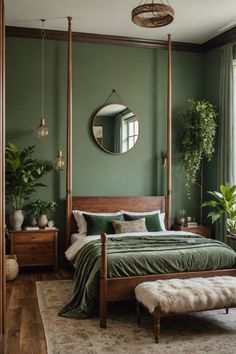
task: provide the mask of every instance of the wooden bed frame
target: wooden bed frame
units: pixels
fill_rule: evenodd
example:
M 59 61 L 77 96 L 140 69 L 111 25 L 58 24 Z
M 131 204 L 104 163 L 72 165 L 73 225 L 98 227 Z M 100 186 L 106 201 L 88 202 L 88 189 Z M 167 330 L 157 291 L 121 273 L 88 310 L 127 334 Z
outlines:
M 107 275 L 108 260 L 106 250 L 106 235 L 104 234 L 100 236 L 102 241 L 100 278 L 99 293 L 100 317 L 100 327 L 106 328 L 106 322 L 107 302 L 112 302 L 124 300 L 134 299 L 134 290 L 137 285 L 145 281 L 151 281 L 160 279 L 181 278 L 202 277 L 221 276 L 225 275 L 236 276 L 236 269 L 231 269 L 207 271 L 176 273 L 160 274 L 113 278 L 109 278 Z M 113 212 L 121 210 L 138 211 L 143 212 L 158 209 L 165 213 L 165 197 L 161 196 L 142 196 L 132 197 L 126 196 L 122 197 L 118 196 L 110 197 L 94 197 L 88 196 L 90 197 L 72 197 L 71 203 L 72 207 L 68 223 L 70 230 L 69 236 L 74 232 L 77 232 L 77 228 L 72 213 L 74 209 L 93 212 Z M 66 242 L 70 243 L 70 238 L 68 238 Z
M 167 105 L 167 197 L 160 196 L 118 197 L 78 197 L 72 196 L 72 35 L 71 24 L 72 18 L 68 16 L 68 69 L 67 92 L 67 140 L 66 163 L 66 245 L 70 245 L 70 240 L 71 234 L 77 230 L 72 214 L 73 209 L 95 212 L 112 212 L 120 210 L 141 211 L 139 212 L 159 209 L 166 214 L 166 225 L 169 230 L 171 226 L 172 182 L 172 151 L 171 147 L 172 135 L 171 101 L 172 93 L 171 47 L 171 35 L 168 35 L 168 76 L 167 80 L 168 84 Z M 140 282 L 162 279 L 176 278 L 205 277 L 220 275 L 231 275 L 236 276 L 236 269 L 231 269 L 210 271 L 162 274 L 139 276 L 112 278 L 107 278 L 107 263 L 108 263 L 106 251 L 106 234 L 101 235 L 102 241 L 101 260 L 100 283 L 100 293 L 99 297 L 100 309 L 100 327 L 106 328 L 106 320 L 107 302 L 132 299 L 134 296 L 134 289 Z M 167 205 L 165 208 L 165 201 Z

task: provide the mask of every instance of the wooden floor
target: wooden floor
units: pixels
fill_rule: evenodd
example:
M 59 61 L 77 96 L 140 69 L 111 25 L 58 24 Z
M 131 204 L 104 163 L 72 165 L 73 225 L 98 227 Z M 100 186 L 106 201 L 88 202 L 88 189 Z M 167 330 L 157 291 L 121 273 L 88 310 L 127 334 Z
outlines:
M 7 305 L 7 343 L 6 354 L 46 354 L 46 345 L 43 328 L 38 306 L 35 282 L 42 280 L 47 280 L 68 279 L 72 278 L 72 272 L 69 270 L 61 270 L 57 273 L 41 271 L 33 273 L 27 273 L 25 272 L 19 275 L 16 280 L 7 283 L 6 293 Z

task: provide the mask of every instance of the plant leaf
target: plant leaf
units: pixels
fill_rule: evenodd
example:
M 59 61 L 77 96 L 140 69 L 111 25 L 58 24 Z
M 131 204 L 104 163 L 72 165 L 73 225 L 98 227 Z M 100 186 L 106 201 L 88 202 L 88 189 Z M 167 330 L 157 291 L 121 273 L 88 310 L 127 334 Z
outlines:
M 209 218 L 210 216 L 212 220 L 212 224 L 213 223 L 221 217 L 223 213 L 222 211 L 213 211 L 209 213 L 208 216 Z

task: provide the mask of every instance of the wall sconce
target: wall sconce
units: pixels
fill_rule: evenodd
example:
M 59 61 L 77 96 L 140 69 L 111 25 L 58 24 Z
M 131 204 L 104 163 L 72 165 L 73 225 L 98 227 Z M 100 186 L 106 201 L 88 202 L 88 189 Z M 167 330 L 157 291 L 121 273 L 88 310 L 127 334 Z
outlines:
M 162 161 L 162 165 L 164 168 L 167 164 L 167 152 L 162 152 L 161 155 Z
M 55 163 L 55 170 L 59 172 L 63 170 L 64 165 L 64 161 L 63 154 L 61 149 L 58 149 L 57 154 L 56 160 Z

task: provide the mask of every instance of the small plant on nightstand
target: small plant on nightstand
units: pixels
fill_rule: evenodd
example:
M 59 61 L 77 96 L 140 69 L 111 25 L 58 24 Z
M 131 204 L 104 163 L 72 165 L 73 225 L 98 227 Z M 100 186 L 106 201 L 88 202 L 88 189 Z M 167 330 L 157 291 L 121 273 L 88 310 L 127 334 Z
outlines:
M 177 221 L 179 225 L 184 226 L 186 223 L 186 209 L 180 209 L 178 213 L 178 216 Z
M 48 223 L 47 215 L 50 213 L 55 212 L 57 204 L 55 201 L 44 201 L 40 199 L 37 199 L 33 201 L 31 205 L 31 210 L 32 208 L 35 217 L 38 218 L 38 223 L 39 227 L 43 227 L 47 225 Z

